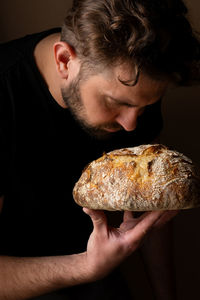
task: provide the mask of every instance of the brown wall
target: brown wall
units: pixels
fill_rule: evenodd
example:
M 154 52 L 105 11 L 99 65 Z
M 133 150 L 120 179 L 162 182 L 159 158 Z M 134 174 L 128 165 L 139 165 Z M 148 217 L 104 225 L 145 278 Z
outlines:
M 57 0 L 59 1 L 51 0 L 0 0 L 0 41 L 4 41 L 22 36 L 31 33 L 44 30 L 53 27 L 61 26 L 62 22 L 67 10 L 71 5 L 72 1 L 70 0 Z
M 196 164 L 200 167 L 200 161 L 199 157 L 200 151 L 200 86 L 195 87 L 185 88 L 179 88 L 169 92 L 164 99 L 163 107 L 163 111 L 165 122 L 165 128 L 162 135 L 162 142 L 184 153 L 193 159 Z M 180 300 L 193 299 L 199 299 L 200 297 L 199 285 L 200 279 L 200 260 L 199 256 L 200 250 L 200 237 L 199 233 L 200 227 L 200 209 L 195 209 L 193 210 L 185 211 L 181 212 L 179 216 L 175 218 L 174 223 L 175 258 L 176 264 L 177 274 L 178 292 Z M 187 0 L 187 4 L 190 9 L 190 18 L 196 30 L 200 30 L 200 0 Z
M 199 157 L 200 151 L 200 86 L 189 88 L 177 88 L 168 92 L 164 98 L 163 107 L 163 111 L 165 126 L 162 134 L 161 141 L 165 144 L 184 153 L 193 159 L 196 164 L 200 165 L 200 161 Z M 60 26 L 67 8 L 70 6 L 72 1 L 62 0 L 57 1 L 49 0 L 1 0 L 0 9 L 0 41 L 4 41 L 21 36 L 25 34 L 40 31 L 55 26 Z M 200 282 L 200 260 L 199 256 L 200 250 L 200 240 L 199 236 L 200 222 L 200 209 L 196 209 L 181 212 L 174 220 L 174 233 L 175 249 L 174 249 L 176 265 L 179 300 L 200 299 L 199 280 Z M 125 269 L 130 282 L 135 280 L 136 286 L 135 291 L 138 296 L 136 299 L 145 299 L 146 295 L 150 300 L 149 289 L 148 285 L 143 276 L 142 267 L 137 253 L 131 258 L 136 265 L 127 269 L 127 265 L 125 262 Z M 190 9 L 190 17 L 195 28 L 200 30 L 200 0 L 186 0 Z

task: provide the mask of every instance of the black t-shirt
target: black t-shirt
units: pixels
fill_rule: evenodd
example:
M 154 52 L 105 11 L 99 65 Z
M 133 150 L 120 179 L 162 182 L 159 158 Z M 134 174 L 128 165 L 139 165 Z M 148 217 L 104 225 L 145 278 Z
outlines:
M 161 101 L 146 108 L 144 114 L 139 118 L 137 128 L 132 132 L 119 132 L 110 139 L 105 141 L 99 141 L 87 135 L 73 118 L 68 110 L 61 107 L 52 97 L 45 83 L 36 66 L 33 55 L 35 45 L 43 38 L 49 34 L 59 32 L 58 28 L 41 33 L 27 36 L 17 40 L 9 42 L 0 46 L 0 183 L 0 193 L 5 196 L 3 210 L 0 219 L 0 233 L 1 239 L 0 252 L 7 255 L 30 256 L 55 255 L 77 253 L 85 250 L 88 238 L 92 228 L 91 220 L 74 201 L 72 195 L 73 186 L 80 176 L 83 169 L 90 161 L 97 158 L 105 152 L 122 147 L 132 147 L 140 144 L 149 143 L 158 135 L 162 127 L 161 106 Z

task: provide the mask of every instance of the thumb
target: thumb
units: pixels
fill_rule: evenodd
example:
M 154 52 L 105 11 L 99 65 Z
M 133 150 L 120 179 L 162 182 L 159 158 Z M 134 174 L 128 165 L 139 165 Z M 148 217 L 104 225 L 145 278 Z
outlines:
M 107 219 L 103 211 L 99 210 L 94 210 L 86 208 L 83 208 L 83 211 L 88 215 L 89 215 L 93 223 L 94 229 L 94 230 L 101 231 L 99 230 L 103 231 L 101 230 L 107 230 Z

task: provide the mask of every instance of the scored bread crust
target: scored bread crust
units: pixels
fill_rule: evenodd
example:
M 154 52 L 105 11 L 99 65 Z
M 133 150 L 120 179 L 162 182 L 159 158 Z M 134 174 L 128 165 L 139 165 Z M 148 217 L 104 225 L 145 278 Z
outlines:
M 140 211 L 163 210 L 185 209 L 200 206 L 200 176 L 194 165 L 190 159 L 177 151 L 169 150 L 166 146 L 159 144 L 149 144 L 136 147 L 120 149 L 109 152 L 98 159 L 92 162 L 86 167 L 77 183 L 75 185 L 73 191 L 73 195 L 75 202 L 81 206 L 93 209 L 102 210 L 121 210 Z

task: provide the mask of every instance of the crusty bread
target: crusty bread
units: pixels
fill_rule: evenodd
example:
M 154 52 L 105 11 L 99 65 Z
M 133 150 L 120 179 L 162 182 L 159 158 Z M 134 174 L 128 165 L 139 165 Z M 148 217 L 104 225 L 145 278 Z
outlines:
M 185 209 L 195 207 L 200 205 L 200 179 L 199 174 L 191 160 L 182 154 L 171 150 L 160 144 L 142 145 L 137 147 L 115 150 L 106 154 L 89 164 L 76 184 L 73 191 L 74 200 L 81 206 L 93 209 L 114 210 L 147 211 L 152 210 L 164 210 Z

